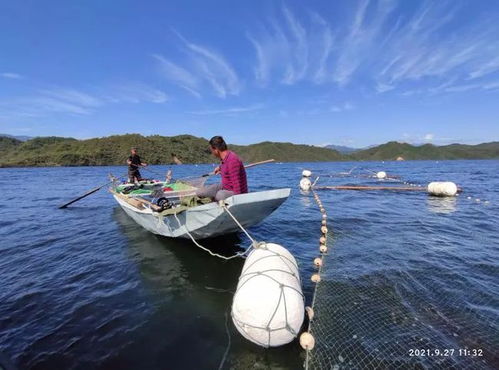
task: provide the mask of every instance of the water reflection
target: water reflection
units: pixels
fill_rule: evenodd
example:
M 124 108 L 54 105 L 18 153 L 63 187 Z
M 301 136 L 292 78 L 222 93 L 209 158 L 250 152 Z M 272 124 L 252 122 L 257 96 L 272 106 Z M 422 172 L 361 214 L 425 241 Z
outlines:
M 455 197 L 436 197 L 428 196 L 427 201 L 428 210 L 433 213 L 448 214 L 452 213 L 456 211 L 457 201 Z
M 303 361 L 295 343 L 271 350 L 273 356 L 269 356 L 269 350 L 254 345 L 240 336 L 233 327 L 230 316 L 230 310 L 232 299 L 244 261 L 240 259 L 226 261 L 209 255 L 195 246 L 190 240 L 174 239 L 157 236 L 145 230 L 126 215 L 119 207 L 113 211 L 113 217 L 120 226 L 122 232 L 129 239 L 128 248 L 129 257 L 137 262 L 142 286 L 146 288 L 156 310 L 149 318 L 147 323 L 134 336 L 144 338 L 142 343 L 135 341 L 115 357 L 121 361 L 128 360 L 127 367 L 153 368 L 156 363 L 168 364 L 167 368 L 186 368 L 209 369 L 218 367 L 226 349 L 229 333 L 232 343 L 224 366 L 239 368 L 248 368 L 251 364 L 258 363 L 266 367 L 294 368 Z M 201 241 L 201 244 L 220 254 L 231 255 L 241 250 L 240 245 L 245 244 L 236 234 Z M 112 358 L 102 368 L 115 368 L 119 363 Z M 143 359 L 147 353 L 147 362 Z

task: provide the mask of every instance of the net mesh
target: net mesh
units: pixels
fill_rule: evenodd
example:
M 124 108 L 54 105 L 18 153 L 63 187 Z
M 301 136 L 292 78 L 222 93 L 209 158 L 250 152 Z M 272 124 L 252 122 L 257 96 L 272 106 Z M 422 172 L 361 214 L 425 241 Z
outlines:
M 437 369 L 496 369 L 499 365 L 499 330 L 498 313 L 488 307 L 499 307 L 499 297 L 471 289 L 465 280 L 454 280 L 454 291 L 430 284 L 425 278 L 440 273 L 429 269 L 412 270 L 395 266 L 389 271 L 378 272 L 374 270 L 366 273 L 347 273 L 344 267 L 346 263 L 355 263 L 346 259 L 341 249 L 349 244 L 348 236 L 342 236 L 342 243 L 334 243 L 332 235 L 328 235 L 329 253 L 324 255 L 320 274 L 322 279 L 316 286 L 313 303 L 314 317 L 310 322 L 309 331 L 315 338 L 315 347 L 307 352 L 305 369 L 337 369 L 344 368 L 367 369 L 375 368 L 386 369 L 426 368 Z M 499 272 L 488 270 L 491 278 Z
M 460 260 L 448 255 L 446 261 L 437 268 L 433 265 L 413 259 L 402 252 L 403 248 L 393 249 L 398 263 L 388 263 L 383 251 L 356 249 L 355 246 L 373 245 L 368 232 L 356 233 L 349 231 L 332 233 L 330 224 L 326 240 L 328 253 L 322 254 L 319 270 L 320 280 L 316 283 L 312 301 L 313 314 L 308 330 L 315 339 L 314 347 L 306 351 L 305 369 L 499 369 L 499 306 L 498 285 L 499 268 L 496 263 L 478 262 L 473 264 L 473 268 L 465 267 Z M 396 230 L 392 229 L 386 234 L 385 244 L 398 237 Z M 324 218 L 325 212 L 318 194 L 312 191 Z M 415 241 L 408 240 L 404 247 L 414 248 Z M 481 245 L 490 245 L 491 241 L 481 240 Z

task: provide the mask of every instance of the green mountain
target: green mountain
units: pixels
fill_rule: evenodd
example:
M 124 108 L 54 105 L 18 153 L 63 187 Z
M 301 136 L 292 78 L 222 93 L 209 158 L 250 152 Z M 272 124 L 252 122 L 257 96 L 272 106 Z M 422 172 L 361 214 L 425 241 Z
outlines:
M 488 159 L 499 158 L 499 142 L 493 142 L 474 145 L 454 144 L 442 146 L 436 146 L 431 144 L 427 144 L 419 146 L 415 146 L 405 143 L 401 143 L 392 141 L 378 146 L 352 153 L 349 157 L 353 160 L 396 160 L 399 156 L 406 160 L 423 160 L 436 159 L 440 160 L 449 159 Z
M 187 135 L 168 137 L 156 135 L 144 137 L 138 134 L 127 134 L 84 140 L 77 140 L 73 138 L 51 137 L 37 137 L 24 142 L 11 137 L 0 137 L 0 149 L 3 155 L 0 159 L 0 167 L 17 166 L 74 166 L 97 165 L 124 165 L 131 147 L 137 147 L 142 158 L 150 164 L 173 164 L 172 153 L 184 163 L 211 163 L 215 162 L 208 149 L 208 141 L 203 138 Z M 256 162 L 272 158 L 279 162 L 301 161 L 305 162 L 320 161 L 365 160 L 394 160 L 401 156 L 404 160 L 432 159 L 486 159 L 499 158 L 499 142 L 494 142 L 475 145 L 467 145 L 455 144 L 443 146 L 435 146 L 430 144 L 415 146 L 405 143 L 391 142 L 349 154 L 341 154 L 335 150 L 306 145 L 278 142 L 263 142 L 246 146 L 234 145 L 228 146 L 238 153 L 245 162 Z
M 146 137 L 136 134 L 127 134 L 84 140 L 77 140 L 72 138 L 50 137 L 39 137 L 24 142 L 11 138 L 0 138 L 0 146 L 3 150 L 4 155 L 0 158 L 0 167 L 15 166 L 69 166 L 102 165 L 120 165 L 124 164 L 129 154 L 131 147 L 137 147 L 142 158 L 150 164 L 172 164 L 172 154 L 176 155 L 183 163 L 211 163 L 215 161 L 208 149 L 208 143 L 207 139 L 186 135 L 168 137 L 156 135 Z M 289 143 L 264 142 L 247 146 L 229 146 L 239 154 L 244 161 L 249 162 L 259 161 L 273 158 L 277 161 L 333 161 L 343 159 L 337 151 L 306 145 L 297 145 Z

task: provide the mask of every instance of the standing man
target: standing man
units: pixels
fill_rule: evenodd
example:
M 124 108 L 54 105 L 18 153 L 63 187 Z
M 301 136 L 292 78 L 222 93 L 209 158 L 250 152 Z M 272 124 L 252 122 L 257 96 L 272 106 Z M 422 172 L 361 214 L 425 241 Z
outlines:
M 141 173 L 140 175 L 139 167 L 143 166 L 147 166 L 147 163 L 141 161 L 140 157 L 137 153 L 137 148 L 131 148 L 131 154 L 127 160 L 128 168 L 128 181 L 131 183 L 137 182 L 141 180 L 142 180 Z
M 209 142 L 211 152 L 213 155 L 221 160 L 220 166 L 216 167 L 214 171 L 215 174 L 220 173 L 222 179 L 221 183 L 209 185 L 200 189 L 195 193 L 199 197 L 208 197 L 217 201 L 225 199 L 233 195 L 247 193 L 248 191 L 246 172 L 243 164 L 240 158 L 233 152 L 228 149 L 224 139 L 220 136 L 214 136 Z

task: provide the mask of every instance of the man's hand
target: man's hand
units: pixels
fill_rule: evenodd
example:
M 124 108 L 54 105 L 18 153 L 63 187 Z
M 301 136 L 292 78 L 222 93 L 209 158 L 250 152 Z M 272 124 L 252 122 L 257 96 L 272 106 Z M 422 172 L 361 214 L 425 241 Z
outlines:
M 217 166 L 214 170 L 213 172 L 215 175 L 220 173 L 220 166 Z
M 141 163 L 142 168 L 143 167 L 147 167 L 147 163 Z

